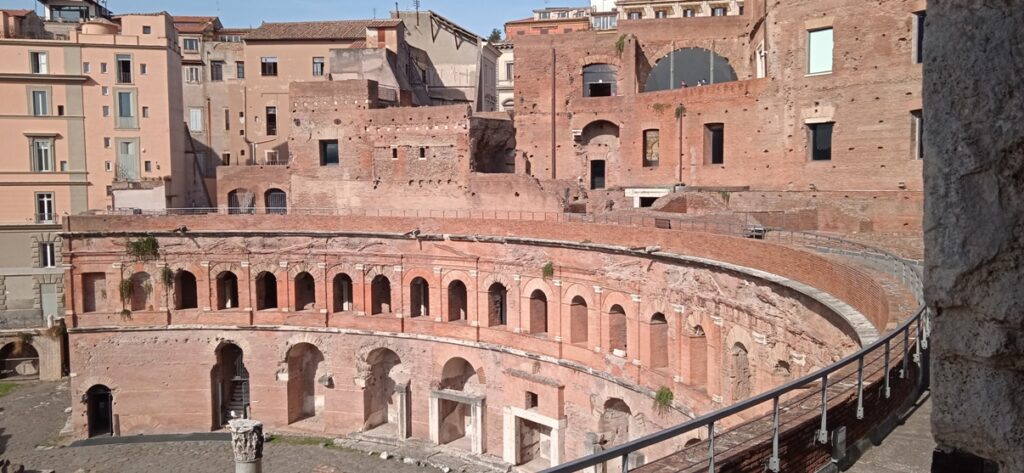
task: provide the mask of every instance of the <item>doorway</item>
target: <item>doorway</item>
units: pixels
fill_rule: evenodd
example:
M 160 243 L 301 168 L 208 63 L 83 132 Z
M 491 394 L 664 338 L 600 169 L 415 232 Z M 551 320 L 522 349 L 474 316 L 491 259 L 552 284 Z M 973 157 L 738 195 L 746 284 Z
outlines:
M 591 190 L 605 189 L 605 168 L 606 161 L 602 160 L 590 160 Z
M 111 436 L 114 432 L 113 426 L 112 405 L 112 394 L 109 388 L 103 385 L 97 385 L 90 388 L 86 393 L 88 433 L 89 438 L 100 436 Z

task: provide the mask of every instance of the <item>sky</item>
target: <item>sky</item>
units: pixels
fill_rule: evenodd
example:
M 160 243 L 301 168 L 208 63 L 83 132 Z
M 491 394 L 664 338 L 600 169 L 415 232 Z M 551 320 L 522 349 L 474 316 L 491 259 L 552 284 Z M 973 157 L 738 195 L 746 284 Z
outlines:
M 395 0 L 108 0 L 108 8 L 115 13 L 149 12 L 166 10 L 172 14 L 184 15 L 219 16 L 226 27 L 240 27 L 257 26 L 264 21 L 307 21 L 373 18 L 376 8 L 376 17 L 384 19 L 395 6 Z M 590 5 L 588 0 L 420 0 L 420 9 L 430 9 L 477 34 L 486 37 L 493 28 L 503 29 L 504 22 L 530 16 L 533 9 L 549 6 L 567 6 Z M 38 4 L 35 0 L 0 0 L 0 8 L 9 9 L 35 8 Z M 399 8 L 403 10 L 413 10 L 413 0 L 398 0 Z

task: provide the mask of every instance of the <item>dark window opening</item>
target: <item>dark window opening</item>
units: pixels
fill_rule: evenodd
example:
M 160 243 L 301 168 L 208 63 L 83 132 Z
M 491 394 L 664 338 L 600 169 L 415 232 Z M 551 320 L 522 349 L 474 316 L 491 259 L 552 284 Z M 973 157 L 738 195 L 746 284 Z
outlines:
M 644 130 L 643 155 L 644 156 L 643 163 L 643 167 L 656 167 L 659 165 L 660 157 L 660 130 Z
M 391 151 L 392 156 L 391 154 L 392 159 L 398 159 L 398 149 L 396 148 L 392 148 Z
M 912 118 L 912 123 L 914 138 L 915 159 L 924 159 L 924 143 L 923 139 L 924 123 L 923 115 L 921 110 L 916 110 L 911 112 Z
M 832 138 L 834 123 L 821 123 L 808 125 L 810 134 L 811 158 L 814 161 L 829 161 L 832 157 Z
M 117 62 L 117 83 L 125 84 L 132 83 L 132 61 L 130 56 L 124 55 L 118 55 L 116 60 Z
M 596 190 L 605 188 L 605 160 L 590 160 L 591 182 L 591 189 Z
M 710 164 L 724 164 L 724 124 L 706 124 L 706 147 L 705 151 L 706 157 L 706 162 Z
M 648 208 L 653 207 L 654 203 L 659 199 L 656 197 L 640 197 L 640 208 Z
M 261 60 L 261 72 L 262 76 L 278 76 L 278 63 L 276 57 L 262 57 Z
M 237 79 L 244 79 L 245 77 L 245 66 L 244 62 L 236 62 L 236 75 Z
M 321 166 L 336 166 L 340 164 L 339 155 L 339 147 L 338 140 L 320 140 L 320 162 Z
M 211 81 L 223 81 L 224 77 L 224 61 L 212 61 L 211 64 Z
M 530 409 L 537 408 L 539 404 L 539 397 L 535 392 L 526 391 L 526 409 Z
M 266 134 L 269 136 L 277 136 L 277 107 L 266 107 Z
M 419 150 L 419 158 L 421 159 L 425 159 L 426 157 L 426 148 L 424 147 L 420 147 Z
M 591 64 L 583 68 L 584 97 L 595 97 L 612 96 L 616 95 L 617 69 L 615 66 L 608 64 Z
M 915 12 L 916 41 L 915 48 L 915 63 L 919 64 L 923 63 L 923 60 L 925 33 L 926 20 L 927 16 L 926 11 Z

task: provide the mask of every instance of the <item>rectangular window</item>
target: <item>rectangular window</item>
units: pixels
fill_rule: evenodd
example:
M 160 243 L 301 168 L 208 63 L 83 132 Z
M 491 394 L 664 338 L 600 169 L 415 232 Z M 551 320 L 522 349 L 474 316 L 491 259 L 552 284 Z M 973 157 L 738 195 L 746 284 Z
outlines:
M 142 32 L 144 35 L 148 35 L 152 33 L 152 29 L 151 26 L 143 26 L 142 31 Z
M 277 136 L 277 107 L 266 107 L 266 134 L 269 136 Z
M 143 64 L 140 64 L 140 75 L 147 75 L 148 73 L 148 68 L 147 64 Z
M 724 164 L 724 124 L 718 123 L 705 125 L 705 162 L 709 164 Z
M 117 94 L 117 128 L 137 128 L 138 126 L 135 113 L 136 103 L 134 92 L 128 91 L 119 91 Z
M 107 63 L 103 62 L 101 62 L 100 65 L 100 71 L 102 74 L 106 74 L 108 72 L 108 68 Z
M 36 193 L 35 197 L 36 203 L 36 223 L 55 223 L 54 194 L 49 192 L 45 192 L 41 193 Z
M 109 96 L 109 87 L 105 86 L 101 86 L 101 94 L 104 96 Z
M 111 172 L 113 169 L 113 165 L 111 161 L 105 161 L 104 166 L 105 171 L 107 172 Z
M 339 155 L 338 140 L 320 140 L 320 162 L 321 166 L 336 166 L 340 164 Z
M 185 38 L 183 41 L 183 49 L 188 52 L 199 52 L 199 40 L 194 38 Z
M 726 16 L 726 8 L 722 7 L 716 7 L 712 9 L 712 16 Z
M 105 117 L 109 117 L 110 115 L 110 106 L 106 105 L 102 106 L 102 116 Z
M 117 70 L 116 77 L 117 83 L 124 84 L 129 84 L 133 82 L 132 71 L 132 63 L 131 56 L 127 55 L 117 55 L 116 64 Z
M 221 157 L 223 166 L 224 165 L 230 165 L 231 163 L 231 154 L 229 153 L 222 153 Z
M 636 12 L 629 12 L 628 15 L 628 19 L 631 20 L 641 20 L 643 15 L 642 12 Z
M 32 172 L 53 172 L 53 140 L 49 138 L 35 138 L 31 140 Z
M 239 79 L 244 79 L 245 77 L 245 66 L 244 62 L 236 62 L 236 78 Z
M 668 17 L 668 12 L 665 10 L 657 10 L 655 13 L 655 18 L 659 19 L 663 19 Z
M 261 76 L 278 76 L 278 68 L 277 57 L 261 57 Z
M 103 138 L 104 148 L 105 148 L 109 149 L 111 146 L 111 138 L 107 137 L 105 137 Z
M 119 181 L 138 181 L 141 177 L 138 152 L 139 149 L 137 140 L 118 140 L 118 144 L 117 148 L 118 152 L 116 163 L 116 170 L 115 179 Z
M 393 147 L 391 150 L 391 159 L 396 160 L 399 158 L 398 148 L 397 147 Z
M 203 131 L 203 108 L 190 108 L 189 121 L 189 125 L 190 131 L 195 133 L 199 133 Z
M 828 73 L 832 72 L 833 64 L 833 28 L 826 28 L 808 32 L 809 47 L 808 50 L 808 74 L 815 74 Z
M 224 122 L 225 130 L 229 130 L 231 129 L 230 124 L 231 116 L 230 118 L 230 113 L 229 109 L 224 109 Z
M 513 62 L 509 62 L 507 63 L 506 64 L 506 80 L 511 81 L 515 80 L 514 79 L 514 64 Z
M 277 151 L 273 150 L 267 150 L 265 153 L 265 159 L 264 164 L 272 165 L 283 164 L 279 162 L 279 155 Z
M 143 168 L 145 172 L 152 172 L 152 161 L 146 160 L 145 162 L 144 160 L 144 164 Z
M 63 105 L 58 105 L 57 108 L 57 115 L 60 116 L 64 116 L 65 112 L 65 109 Z
M 47 116 L 50 114 L 49 109 L 49 100 L 47 91 L 32 91 L 32 114 L 35 116 Z
M 809 142 L 812 161 L 830 161 L 832 157 L 832 139 L 834 123 L 808 124 L 809 136 Z
M 83 65 L 82 69 L 85 74 L 91 73 L 91 63 L 87 62 L 84 62 Z
M 149 118 L 150 112 L 150 110 L 148 106 L 143 106 L 142 109 L 142 117 L 145 118 Z
M 67 172 L 68 170 L 68 162 L 63 160 L 61 160 L 59 168 L 60 172 Z
M 211 61 L 211 81 L 223 81 L 224 77 L 224 61 Z
M 191 83 L 200 83 L 202 78 L 202 72 L 200 67 L 196 66 L 187 66 L 186 69 L 186 82 Z
M 925 37 L 926 20 L 927 16 L 926 11 L 920 11 L 915 13 L 914 23 L 915 31 L 914 54 L 914 59 L 916 64 L 919 64 L 923 63 L 924 55 L 923 56 L 924 49 L 923 48 Z
M 923 132 L 924 122 L 922 110 L 915 110 L 911 112 L 912 118 L 913 143 L 914 145 L 914 155 L 915 159 L 924 159 L 924 142 L 923 140 L 924 136 Z
M 325 61 L 323 57 L 313 57 L 313 76 L 323 76 L 325 73 Z
M 426 159 L 426 148 L 424 147 L 420 147 L 419 150 L 419 159 Z
M 643 132 L 644 136 L 643 150 L 644 156 L 643 167 L 657 167 L 660 159 L 660 130 L 646 130 Z
M 690 18 L 695 16 L 695 11 L 692 9 L 685 9 L 683 12 L 683 17 Z
M 56 267 L 55 248 L 55 243 L 39 243 L 39 255 L 40 267 L 45 268 L 51 268 Z
M 33 74 L 48 74 L 48 60 L 46 52 L 30 52 L 31 68 Z

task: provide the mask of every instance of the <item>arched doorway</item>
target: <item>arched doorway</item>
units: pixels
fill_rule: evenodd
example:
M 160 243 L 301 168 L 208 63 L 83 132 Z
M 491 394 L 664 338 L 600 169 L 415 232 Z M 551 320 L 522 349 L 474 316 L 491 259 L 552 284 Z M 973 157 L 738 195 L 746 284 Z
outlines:
M 94 385 L 87 390 L 85 395 L 86 405 L 88 438 L 102 436 L 110 436 L 114 434 L 113 423 L 112 391 L 106 386 L 101 385 Z
M 316 287 L 315 280 L 311 274 L 307 272 L 301 272 L 295 278 L 294 284 L 295 296 L 295 311 L 314 310 L 316 307 Z
M 271 189 L 265 192 L 265 208 L 267 214 L 280 214 L 282 215 L 287 213 L 287 196 L 285 192 L 279 189 Z
M 488 326 L 502 326 L 507 325 L 508 297 L 508 291 L 506 287 L 500 283 L 493 283 L 488 290 Z
M 697 325 L 692 329 L 692 333 L 689 338 L 690 381 L 695 386 L 702 387 L 706 387 L 707 381 L 707 338 L 704 330 L 701 325 Z
M 651 358 L 650 362 L 652 368 L 664 368 L 668 367 L 669 361 L 669 350 L 668 337 L 669 333 L 667 320 L 664 314 L 660 313 L 656 313 L 650 318 L 649 331 L 649 349 Z
M 466 450 L 473 450 L 470 433 L 476 428 L 471 415 L 472 404 L 451 399 L 440 399 L 438 407 L 439 420 L 438 433 L 438 443 L 447 444 Z M 439 388 L 442 390 L 473 393 L 483 390 L 479 384 L 477 370 L 465 359 L 457 357 L 451 359 L 443 366 Z
M 339 313 L 353 310 L 353 283 L 351 277 L 346 274 L 342 273 L 335 276 L 333 282 L 334 313 Z
M 391 287 L 389 279 L 382 275 L 378 275 L 371 281 L 371 315 L 383 314 L 391 312 Z
M 570 325 L 569 342 L 573 344 L 582 344 L 588 342 L 588 307 L 586 301 L 580 296 L 576 296 L 571 300 L 570 311 Z
M 410 288 L 410 317 L 430 316 L 429 303 L 429 285 L 424 278 L 418 277 L 412 281 Z
M 548 303 L 547 298 L 544 292 L 538 289 L 532 292 L 530 298 L 530 333 L 537 334 L 548 332 L 548 313 L 547 315 Z
M 261 310 L 274 309 L 278 307 L 278 289 L 276 276 L 272 273 L 264 271 L 258 274 L 255 280 L 256 284 L 255 288 L 256 296 L 256 309 Z
M 582 156 L 589 166 L 589 177 L 590 189 L 597 190 L 606 188 L 606 169 L 609 163 L 617 163 L 620 147 L 619 128 L 616 124 L 602 120 L 590 123 L 584 128 L 577 146 L 577 154 Z
M 461 280 L 454 280 L 449 284 L 447 293 L 448 311 L 448 321 L 463 321 L 467 320 L 467 316 L 468 298 L 466 285 Z
M 175 299 L 175 309 L 181 310 L 198 308 L 197 279 L 191 272 L 184 270 L 180 270 L 175 273 L 174 281 Z
M 408 412 L 407 406 L 399 405 L 407 401 L 406 390 L 408 386 L 399 384 L 394 375 L 401 362 L 400 357 L 390 349 L 384 348 L 379 348 L 372 351 L 367 357 L 366 361 L 370 368 L 366 381 L 364 391 L 364 431 L 375 430 L 384 435 L 402 437 L 399 432 L 403 430 L 400 426 L 405 420 L 401 418 L 402 411 Z
M 228 214 L 251 214 L 255 212 L 255 195 L 253 192 L 243 188 L 235 189 L 228 193 Z
M 318 415 L 317 388 L 318 370 L 324 358 L 319 349 L 311 344 L 307 343 L 299 343 L 290 348 L 287 354 L 288 374 L 288 420 L 290 424 Z
M 644 85 L 644 92 L 650 92 L 698 86 L 700 84 L 712 84 L 736 81 L 737 75 L 727 59 L 709 50 L 701 48 L 682 48 L 674 51 L 657 60 Z
M 752 392 L 752 374 L 750 369 L 748 349 L 741 343 L 737 341 L 733 346 L 730 352 L 730 366 L 729 375 L 730 383 L 732 387 L 733 401 L 737 402 L 749 398 Z
M 599 435 L 599 441 L 605 449 L 626 443 L 630 440 L 630 426 L 632 415 L 630 407 L 620 398 L 610 398 L 604 404 L 598 427 Z M 621 471 L 621 460 L 617 459 L 608 461 L 606 465 L 608 471 Z
M 239 300 L 238 291 L 238 279 L 236 275 L 228 270 L 219 274 L 216 279 L 217 309 L 222 310 L 234 309 L 238 307 Z
M 214 409 L 214 418 L 213 429 L 218 430 L 228 423 L 230 419 L 248 418 L 250 413 L 250 403 L 249 374 L 245 366 L 243 358 L 243 351 L 239 346 L 232 343 L 223 343 L 215 351 L 216 363 L 212 370 L 211 375 Z
M 613 305 L 609 311 L 609 350 L 613 352 L 619 350 L 622 357 L 628 355 L 628 337 L 627 318 L 624 309 L 619 305 Z
M 19 340 L 5 345 L 0 349 L 0 379 L 19 380 L 34 380 L 39 378 L 39 355 L 35 348 L 27 342 L 22 340 Z

